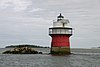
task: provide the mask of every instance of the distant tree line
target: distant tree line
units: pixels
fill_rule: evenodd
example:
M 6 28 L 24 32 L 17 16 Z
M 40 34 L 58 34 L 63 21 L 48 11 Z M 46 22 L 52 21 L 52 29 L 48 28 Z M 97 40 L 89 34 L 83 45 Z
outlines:
M 30 45 L 26 44 L 24 45 L 12 45 L 4 47 L 6 48 L 17 48 L 18 46 L 18 48 L 22 47 L 26 47 L 37 48 L 50 48 L 48 47 L 41 46 L 35 45 Z

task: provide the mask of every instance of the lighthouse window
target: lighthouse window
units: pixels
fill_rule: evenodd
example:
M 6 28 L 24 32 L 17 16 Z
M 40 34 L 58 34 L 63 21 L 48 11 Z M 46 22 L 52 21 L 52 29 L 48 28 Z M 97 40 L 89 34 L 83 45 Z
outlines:
M 64 34 L 65 34 L 65 30 L 67 29 L 61 29 L 61 33 Z
M 60 29 L 57 29 L 57 34 L 60 34 Z
M 52 33 L 55 34 L 56 32 L 55 28 L 54 30 L 53 28 Z
M 69 33 L 72 34 L 72 30 L 70 28 Z
M 65 27 L 65 23 L 63 23 L 63 27 Z
M 51 34 L 52 33 L 52 29 L 49 29 L 49 33 Z

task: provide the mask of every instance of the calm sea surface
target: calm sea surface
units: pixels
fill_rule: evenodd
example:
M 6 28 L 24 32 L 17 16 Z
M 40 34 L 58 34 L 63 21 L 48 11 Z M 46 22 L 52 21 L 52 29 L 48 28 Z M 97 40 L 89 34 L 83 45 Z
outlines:
M 73 54 L 64 56 L 53 56 L 46 54 L 34 54 L 36 55 L 30 54 L 0 54 L 0 67 L 100 67 L 100 49 L 73 49 L 71 50 Z M 36 50 L 43 51 L 45 53 L 49 53 L 49 49 L 47 48 L 44 49 L 43 47 L 42 49 L 38 49 Z M 3 53 L 1 52 L 8 49 L 0 48 L 0 53 Z

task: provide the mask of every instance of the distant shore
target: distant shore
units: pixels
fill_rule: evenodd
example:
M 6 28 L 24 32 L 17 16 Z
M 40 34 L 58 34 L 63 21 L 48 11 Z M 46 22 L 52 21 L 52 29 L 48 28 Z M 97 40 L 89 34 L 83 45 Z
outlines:
M 6 48 L 15 48 L 24 47 L 37 48 L 49 48 L 51 47 L 47 47 L 35 45 L 24 44 L 26 45 L 12 45 L 4 47 Z

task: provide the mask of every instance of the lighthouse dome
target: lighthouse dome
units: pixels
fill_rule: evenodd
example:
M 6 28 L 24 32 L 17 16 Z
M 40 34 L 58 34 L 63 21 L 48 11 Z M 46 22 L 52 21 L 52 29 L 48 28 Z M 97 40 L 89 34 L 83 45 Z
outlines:
M 61 12 L 59 16 L 57 16 L 57 21 L 61 20 L 65 17 L 61 15 Z
M 65 17 L 61 15 L 61 12 L 60 15 L 56 18 L 63 18 Z

